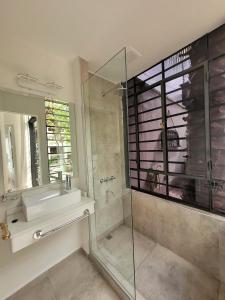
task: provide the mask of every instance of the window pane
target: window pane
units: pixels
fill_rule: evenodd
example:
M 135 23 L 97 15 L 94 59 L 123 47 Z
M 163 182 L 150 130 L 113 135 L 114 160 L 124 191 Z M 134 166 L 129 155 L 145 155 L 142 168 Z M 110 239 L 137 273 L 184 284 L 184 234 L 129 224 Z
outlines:
M 136 160 L 137 158 L 137 152 L 130 152 L 129 155 L 129 159 L 132 160 Z
M 144 80 L 146 80 L 157 75 L 158 74 L 162 72 L 162 64 L 161 63 L 157 64 L 156 66 L 154 66 L 146 71 L 137 77 L 139 78 L 139 79 L 143 81 Z
M 135 113 L 135 108 L 134 107 L 130 107 L 128 110 L 128 113 L 129 117 L 134 115 Z
M 136 151 L 136 143 L 129 143 L 129 150 L 132 151 Z
M 168 162 L 168 168 L 169 172 L 185 174 L 195 176 L 206 176 L 207 167 L 205 153 L 205 122 L 204 99 L 203 95 L 204 93 L 204 82 L 203 69 L 199 69 L 199 70 L 185 74 L 170 81 L 166 82 L 166 94 L 168 94 L 166 115 L 167 121 L 167 134 Z M 173 98 L 169 97 L 174 94 L 174 90 L 180 93 L 176 95 L 175 102 L 179 101 L 179 103 L 173 103 Z
M 225 181 L 219 180 L 217 180 L 213 182 L 212 189 L 212 195 L 213 205 L 213 209 L 218 212 L 225 213 Z
M 128 105 L 129 109 L 134 105 L 134 96 L 128 96 Z M 129 95 L 129 89 L 128 91 L 128 95 Z
M 185 177 L 175 176 L 169 176 L 168 178 L 169 190 L 169 196 L 181 201 L 206 208 L 209 208 L 209 194 L 210 196 L 209 186 L 208 182 L 205 180 L 194 179 Z
M 144 92 L 150 86 L 162 80 L 162 65 L 161 63 L 149 69 L 138 76 L 137 75 L 136 84 L 137 84 L 136 89 L 137 92 Z
M 137 98 L 139 104 L 140 103 L 147 102 L 151 102 L 150 106 L 154 107 L 162 105 L 161 104 L 161 87 L 160 85 L 150 89 L 149 89 L 145 92 L 139 94 Z M 141 107 L 142 106 L 139 106 L 139 110 Z M 151 103 L 153 102 L 154 104 Z
M 151 151 L 156 150 L 160 150 L 161 152 L 162 148 L 161 140 L 156 141 L 158 142 L 154 141 L 150 142 L 139 142 L 139 147 L 140 151 L 150 150 Z
M 131 98 L 133 106 L 129 110 L 129 141 L 135 141 L 129 147 L 134 151 L 131 155 L 130 165 L 138 171 L 138 179 L 134 184 L 143 191 L 169 197 L 178 201 L 211 210 L 210 200 L 212 200 L 213 211 L 225 213 L 225 160 L 225 33 L 225 24 L 219 28 L 197 40 L 131 80 L 129 86 L 134 94 Z M 207 111 L 205 106 L 207 79 L 205 75 L 205 61 L 209 66 L 209 119 L 211 150 L 211 154 L 206 146 L 206 134 L 209 128 L 205 128 L 205 116 Z M 165 86 L 165 111 L 162 107 L 162 99 L 161 90 Z M 207 159 L 211 155 L 212 165 L 211 172 Z M 168 174 L 163 174 L 165 165 L 167 165 Z M 208 175 L 212 176 L 212 182 L 208 181 Z M 194 67 L 198 67 L 193 72 Z
M 162 150 L 158 151 L 153 151 L 149 152 L 145 151 L 147 152 L 140 151 L 140 160 L 146 161 L 144 160 L 151 161 L 149 160 L 156 161 L 163 161 L 163 154 Z
M 225 25 L 223 25 L 209 34 L 209 54 L 210 58 L 214 57 L 223 53 L 225 53 Z
M 166 78 L 172 75 L 174 75 L 197 65 L 207 59 L 207 39 L 206 37 L 202 37 L 202 38 L 187 46 L 168 58 L 164 61 L 165 71 L 165 76 Z
M 148 192 L 152 192 L 160 194 L 166 195 L 166 180 L 164 175 L 160 174 L 154 173 L 150 171 L 145 172 L 141 171 L 139 177 L 140 175 L 140 188 Z
M 225 164 L 224 160 L 225 154 L 225 130 L 224 132 L 225 124 L 225 76 L 224 78 L 225 70 L 225 56 L 224 56 L 212 61 L 209 65 L 210 77 L 210 116 L 211 124 L 210 122 L 211 136 L 211 148 L 212 170 L 212 175 L 213 179 L 225 180 Z
M 136 125 L 129 125 L 128 130 L 129 134 L 135 134 L 136 132 Z M 134 123 L 136 122 L 134 121 L 133 121 Z

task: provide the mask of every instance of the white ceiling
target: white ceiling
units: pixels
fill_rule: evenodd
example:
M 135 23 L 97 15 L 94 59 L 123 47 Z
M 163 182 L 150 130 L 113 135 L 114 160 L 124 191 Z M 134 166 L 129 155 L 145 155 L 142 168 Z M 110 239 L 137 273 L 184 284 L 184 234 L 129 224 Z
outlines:
M 131 46 L 140 52 L 142 56 L 129 65 L 129 74 L 135 74 L 145 69 L 171 53 L 225 22 L 225 0 L 135 0 L 29 0 L 0 0 L 0 43 L 4 43 L 4 39 L 13 37 L 42 48 L 67 59 L 71 59 L 79 55 L 90 62 L 90 69 L 93 71 L 100 67 L 105 61 L 124 46 Z

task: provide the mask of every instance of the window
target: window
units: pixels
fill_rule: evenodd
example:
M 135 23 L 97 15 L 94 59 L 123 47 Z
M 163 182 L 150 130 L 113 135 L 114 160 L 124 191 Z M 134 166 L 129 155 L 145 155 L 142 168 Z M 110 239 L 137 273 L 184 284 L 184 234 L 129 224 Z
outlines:
M 55 101 L 49 100 L 45 101 L 46 124 L 47 136 L 48 158 L 49 178 L 50 182 L 55 182 L 59 178 L 59 174 L 62 174 L 62 179 L 65 180 L 66 174 L 72 175 L 72 168 L 71 145 L 71 139 L 70 118 L 69 105 L 66 103 Z
M 130 180 L 132 188 L 141 191 L 217 213 L 225 214 L 225 24 L 219 28 L 201 38 L 128 81 L 128 129 Z

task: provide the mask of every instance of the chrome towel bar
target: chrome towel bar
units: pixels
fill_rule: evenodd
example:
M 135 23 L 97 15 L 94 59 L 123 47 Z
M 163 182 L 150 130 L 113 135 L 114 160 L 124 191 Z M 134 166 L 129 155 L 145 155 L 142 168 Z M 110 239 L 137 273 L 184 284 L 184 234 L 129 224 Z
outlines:
M 58 231 L 59 231 L 64 228 L 74 223 L 76 223 L 88 217 L 89 217 L 90 213 L 88 209 L 86 209 L 85 211 L 84 209 L 83 215 L 66 223 L 59 226 L 48 231 L 44 233 L 43 232 L 42 230 L 38 230 L 33 234 L 33 238 L 36 240 L 38 240 L 42 238 L 44 238 Z

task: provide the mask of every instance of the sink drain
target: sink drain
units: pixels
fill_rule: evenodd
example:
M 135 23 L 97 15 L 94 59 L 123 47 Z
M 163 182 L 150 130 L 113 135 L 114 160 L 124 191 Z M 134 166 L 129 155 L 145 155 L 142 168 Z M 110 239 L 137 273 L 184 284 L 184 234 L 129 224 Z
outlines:
M 17 223 L 18 221 L 18 219 L 14 219 L 10 222 L 13 223 Z

